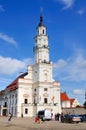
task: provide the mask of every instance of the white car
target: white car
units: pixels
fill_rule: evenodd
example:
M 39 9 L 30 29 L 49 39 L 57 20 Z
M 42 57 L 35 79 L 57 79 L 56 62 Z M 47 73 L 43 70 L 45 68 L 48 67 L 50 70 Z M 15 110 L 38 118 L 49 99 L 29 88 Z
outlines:
M 38 119 L 39 117 L 42 121 L 47 120 L 51 120 L 52 118 L 52 114 L 50 110 L 45 110 L 47 109 L 38 111 L 38 115 L 37 113 Z

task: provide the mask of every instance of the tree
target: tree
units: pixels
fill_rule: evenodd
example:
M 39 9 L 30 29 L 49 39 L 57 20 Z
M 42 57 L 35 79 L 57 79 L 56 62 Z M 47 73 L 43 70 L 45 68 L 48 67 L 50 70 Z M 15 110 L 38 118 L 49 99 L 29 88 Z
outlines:
M 83 105 L 86 110 L 86 100 Z
M 76 108 L 79 108 L 80 106 L 81 105 L 77 105 Z

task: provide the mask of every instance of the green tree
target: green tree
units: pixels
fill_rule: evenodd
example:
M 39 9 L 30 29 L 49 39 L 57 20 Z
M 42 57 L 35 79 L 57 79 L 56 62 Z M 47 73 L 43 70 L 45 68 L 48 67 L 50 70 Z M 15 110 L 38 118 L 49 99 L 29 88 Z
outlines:
M 86 100 L 83 105 L 86 110 Z

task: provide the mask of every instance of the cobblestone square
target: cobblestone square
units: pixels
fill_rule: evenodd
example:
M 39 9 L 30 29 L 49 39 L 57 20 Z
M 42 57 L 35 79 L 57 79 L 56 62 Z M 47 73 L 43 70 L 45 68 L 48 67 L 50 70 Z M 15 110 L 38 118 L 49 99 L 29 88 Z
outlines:
M 12 122 L 8 122 L 8 117 L 0 117 L 0 130 L 86 130 L 86 122 L 84 123 L 73 124 L 67 123 L 62 123 L 57 121 L 51 120 L 53 121 L 46 121 L 39 124 L 34 122 L 34 118 L 17 118 L 13 117 L 11 121 Z

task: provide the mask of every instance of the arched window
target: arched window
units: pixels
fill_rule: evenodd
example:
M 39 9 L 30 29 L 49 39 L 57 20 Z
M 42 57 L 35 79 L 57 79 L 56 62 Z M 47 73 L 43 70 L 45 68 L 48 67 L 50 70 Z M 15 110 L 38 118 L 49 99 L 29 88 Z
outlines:
M 43 30 L 43 35 L 44 33 L 44 28 Z

